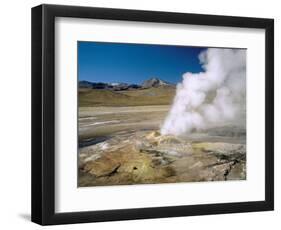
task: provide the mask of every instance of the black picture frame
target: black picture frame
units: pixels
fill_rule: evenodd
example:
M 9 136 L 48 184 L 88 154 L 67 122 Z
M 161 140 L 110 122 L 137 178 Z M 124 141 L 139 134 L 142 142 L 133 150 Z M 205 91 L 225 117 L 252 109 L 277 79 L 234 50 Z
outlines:
M 91 222 L 125 220 L 134 219 L 155 218 L 231 213 L 274 210 L 274 204 L 274 20 L 272 19 L 208 15 L 164 12 L 101 8 L 54 5 L 40 5 L 32 8 L 32 210 L 32 221 L 42 225 L 65 224 Z M 266 134 L 265 161 L 265 201 L 259 201 L 195 205 L 130 209 L 61 213 L 55 213 L 55 86 L 55 48 L 54 44 L 55 30 L 55 17 L 87 18 L 92 19 L 119 20 L 145 22 L 201 25 L 265 29 L 265 57 L 266 123 L 265 130 Z

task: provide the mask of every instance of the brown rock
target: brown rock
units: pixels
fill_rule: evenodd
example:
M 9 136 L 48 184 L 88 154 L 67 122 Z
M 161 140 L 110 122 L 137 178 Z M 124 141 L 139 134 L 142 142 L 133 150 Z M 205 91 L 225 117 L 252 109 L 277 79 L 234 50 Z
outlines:
M 94 161 L 90 161 L 86 163 L 84 167 L 84 171 L 96 176 L 96 177 L 105 176 L 109 175 L 118 169 L 119 166 L 120 168 L 120 163 L 117 161 L 113 159 L 106 157 L 102 157 Z

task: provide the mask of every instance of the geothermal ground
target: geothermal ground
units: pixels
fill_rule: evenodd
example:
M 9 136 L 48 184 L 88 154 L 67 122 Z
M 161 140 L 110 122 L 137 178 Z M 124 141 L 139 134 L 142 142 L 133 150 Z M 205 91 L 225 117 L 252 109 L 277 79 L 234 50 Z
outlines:
M 167 135 L 160 135 L 159 129 L 170 108 L 170 105 L 144 105 L 142 106 L 134 106 L 112 107 L 108 106 L 82 107 L 79 108 L 79 153 L 78 186 L 116 185 L 127 184 L 162 183 L 238 180 L 246 180 L 246 135 L 245 126 L 240 124 L 229 124 L 210 128 L 204 131 L 178 137 Z

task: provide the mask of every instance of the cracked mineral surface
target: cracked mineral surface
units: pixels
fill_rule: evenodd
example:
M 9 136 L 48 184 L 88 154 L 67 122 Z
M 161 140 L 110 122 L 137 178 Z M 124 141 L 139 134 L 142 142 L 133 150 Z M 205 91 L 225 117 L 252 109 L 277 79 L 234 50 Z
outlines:
M 246 149 L 245 144 L 230 143 L 215 141 L 196 141 L 181 137 L 176 137 L 167 135 L 163 136 L 157 131 L 139 131 L 128 134 L 121 133 L 97 144 L 81 148 L 79 156 L 79 186 L 111 185 L 122 184 L 164 183 L 185 182 L 213 181 L 234 180 L 241 180 L 246 179 Z

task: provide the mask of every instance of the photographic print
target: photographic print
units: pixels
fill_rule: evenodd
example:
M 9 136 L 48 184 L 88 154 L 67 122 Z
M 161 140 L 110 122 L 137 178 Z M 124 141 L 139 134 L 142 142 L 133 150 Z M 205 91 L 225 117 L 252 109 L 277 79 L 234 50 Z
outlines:
M 193 182 L 246 180 L 246 49 L 201 47 L 166 45 L 117 43 L 86 41 L 77 41 L 78 63 L 78 187 L 117 185 Z
M 172 217 L 237 213 L 274 210 L 274 18 L 260 18 L 151 11 L 42 4 L 32 8 L 31 38 L 32 42 L 31 56 L 32 96 L 32 140 L 31 151 L 32 159 L 31 220 L 37 224 L 46 225 Z

